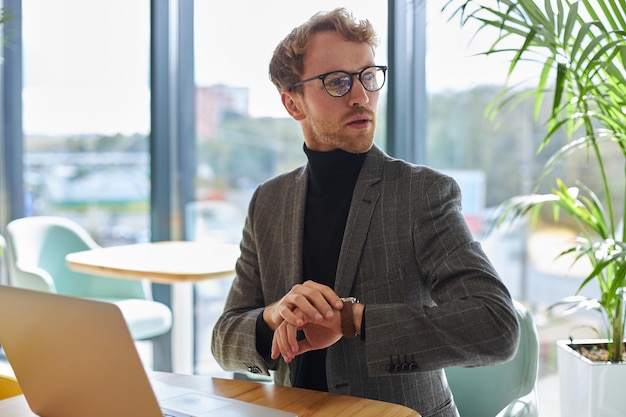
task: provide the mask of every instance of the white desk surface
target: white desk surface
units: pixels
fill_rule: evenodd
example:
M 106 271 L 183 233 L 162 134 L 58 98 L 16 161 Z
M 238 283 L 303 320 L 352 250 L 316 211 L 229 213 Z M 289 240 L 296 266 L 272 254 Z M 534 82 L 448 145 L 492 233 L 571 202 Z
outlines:
M 154 282 L 170 284 L 180 282 L 196 282 L 208 279 L 223 277 L 228 274 L 233 274 L 235 264 L 240 252 L 238 245 L 203 242 L 177 241 L 167 241 L 165 242 L 143 243 L 108 247 L 72 253 L 66 256 L 66 261 L 71 269 L 82 272 L 124 278 L 146 278 Z

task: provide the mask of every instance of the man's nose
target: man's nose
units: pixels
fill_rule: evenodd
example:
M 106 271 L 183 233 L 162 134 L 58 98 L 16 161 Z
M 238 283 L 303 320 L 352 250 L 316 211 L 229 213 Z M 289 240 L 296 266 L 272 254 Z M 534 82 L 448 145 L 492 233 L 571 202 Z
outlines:
M 353 84 L 351 89 L 349 93 L 349 100 L 351 105 L 363 105 L 369 102 L 369 98 L 368 91 L 364 87 L 357 75 L 353 75 Z

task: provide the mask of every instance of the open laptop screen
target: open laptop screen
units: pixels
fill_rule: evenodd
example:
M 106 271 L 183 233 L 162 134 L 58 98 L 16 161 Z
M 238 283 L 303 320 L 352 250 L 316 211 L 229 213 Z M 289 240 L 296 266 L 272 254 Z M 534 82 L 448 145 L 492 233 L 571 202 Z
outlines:
M 155 384 L 156 394 L 150 382 L 124 319 L 118 307 L 109 303 L 5 286 L 0 286 L 0 343 L 3 347 L 32 411 L 47 417 L 162 417 L 160 402 L 177 416 L 187 413 L 195 417 L 214 416 L 294 417 L 294 414 L 227 398 L 213 396 L 179 387 Z

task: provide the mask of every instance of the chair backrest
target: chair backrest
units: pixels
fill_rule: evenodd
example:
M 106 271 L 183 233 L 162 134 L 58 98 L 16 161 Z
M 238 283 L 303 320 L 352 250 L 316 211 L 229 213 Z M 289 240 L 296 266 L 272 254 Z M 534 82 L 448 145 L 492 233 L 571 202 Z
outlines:
M 15 396 L 22 394 L 21 388 L 17 380 L 13 377 L 4 375 L 0 375 L 0 400 L 6 399 Z
M 528 396 L 533 400 L 536 393 L 536 387 L 538 371 L 539 349 L 539 339 L 532 314 L 518 301 L 514 301 L 520 326 L 520 342 L 516 355 L 509 361 L 498 365 L 477 367 L 453 367 L 445 369 L 447 378 L 461 417 L 479 417 L 494 416 L 504 409 L 518 400 Z M 529 404 L 529 408 L 534 408 L 537 404 Z
M 13 220 L 7 225 L 8 259 L 9 278 L 11 285 L 29 289 L 44 290 L 73 296 L 106 299 L 123 299 L 127 298 L 152 299 L 149 289 L 141 280 L 128 280 L 81 273 L 69 269 L 66 263 L 65 256 L 70 253 L 100 247 L 81 225 L 69 219 L 55 216 L 34 216 Z M 39 283 L 34 278 L 35 276 L 39 278 Z

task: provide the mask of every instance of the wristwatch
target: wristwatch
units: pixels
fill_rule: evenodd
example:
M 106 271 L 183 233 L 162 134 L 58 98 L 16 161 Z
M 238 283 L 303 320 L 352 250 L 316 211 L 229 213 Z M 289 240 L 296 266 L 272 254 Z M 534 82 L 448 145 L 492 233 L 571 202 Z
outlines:
M 356 297 L 348 297 L 340 299 L 345 304 L 341 311 L 341 317 L 342 333 L 343 337 L 350 338 L 357 336 L 356 328 L 354 322 L 352 305 L 359 302 Z

